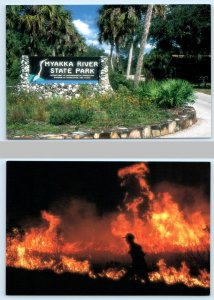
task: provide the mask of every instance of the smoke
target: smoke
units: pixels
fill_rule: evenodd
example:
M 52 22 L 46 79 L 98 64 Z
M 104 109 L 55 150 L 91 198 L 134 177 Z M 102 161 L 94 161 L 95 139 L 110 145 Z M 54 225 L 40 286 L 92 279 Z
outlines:
M 119 237 L 113 236 L 111 225 L 118 212 L 108 213 L 100 215 L 94 203 L 90 203 L 83 199 L 78 198 L 66 200 L 65 202 L 57 203 L 52 207 L 51 212 L 56 215 L 59 216 L 61 221 L 58 230 L 60 235 L 63 239 L 64 246 L 64 250 L 70 252 L 70 245 L 74 245 L 73 252 L 76 252 L 76 257 L 89 259 L 99 261 L 107 261 L 115 259 L 122 254 L 117 252 L 117 248 L 124 248 L 125 241 Z M 122 261 L 125 258 L 121 257 Z

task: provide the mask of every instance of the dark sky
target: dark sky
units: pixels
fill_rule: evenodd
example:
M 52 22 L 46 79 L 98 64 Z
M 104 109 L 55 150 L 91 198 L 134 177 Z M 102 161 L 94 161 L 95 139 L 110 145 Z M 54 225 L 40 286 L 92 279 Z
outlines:
M 24 218 L 32 216 L 36 217 L 39 216 L 41 210 L 50 210 L 54 202 L 61 201 L 74 197 L 83 198 L 91 202 L 95 202 L 100 214 L 109 211 L 114 211 L 123 198 L 125 190 L 120 187 L 120 181 L 117 176 L 118 169 L 133 164 L 133 162 L 19 162 L 11 161 L 7 163 L 7 226 L 15 226 Z M 153 162 L 149 164 L 150 172 L 148 179 L 150 186 L 153 187 L 163 181 L 197 188 L 202 187 L 209 199 L 210 185 L 210 164 L 206 162 L 199 163 L 199 162 L 190 163 L 182 162 Z

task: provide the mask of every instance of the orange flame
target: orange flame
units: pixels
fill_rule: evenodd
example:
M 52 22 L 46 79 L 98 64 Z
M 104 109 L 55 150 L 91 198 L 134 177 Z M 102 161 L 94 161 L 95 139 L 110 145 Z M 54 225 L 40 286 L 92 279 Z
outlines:
M 108 278 L 114 280 L 118 280 L 122 278 L 123 278 L 126 273 L 126 272 L 125 268 L 109 268 L 105 270 L 103 270 L 100 274 L 99 272 L 99 277 L 103 277 Z
M 171 285 L 177 283 L 182 283 L 189 287 L 197 286 L 205 288 L 209 288 L 210 281 L 210 277 L 209 273 L 205 270 L 199 270 L 200 274 L 198 278 L 194 277 L 190 275 L 190 271 L 185 262 L 181 262 L 181 267 L 177 270 L 176 268 L 172 267 L 167 268 L 165 261 L 162 258 L 157 264 L 158 268 L 159 266 L 159 271 L 150 273 L 149 276 L 150 281 L 154 282 L 159 281 L 163 281 L 168 284 Z

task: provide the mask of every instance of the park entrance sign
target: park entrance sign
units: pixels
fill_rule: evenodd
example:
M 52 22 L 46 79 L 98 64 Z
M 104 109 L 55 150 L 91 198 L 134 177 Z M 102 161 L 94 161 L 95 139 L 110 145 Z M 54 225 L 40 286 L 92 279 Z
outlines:
M 66 98 L 69 98 L 73 96 L 78 97 L 81 85 L 84 84 L 89 85 L 93 91 L 103 94 L 112 90 L 109 82 L 108 67 L 108 57 L 39 57 L 37 56 L 31 57 L 23 55 L 21 59 L 21 68 L 20 83 L 18 86 L 19 90 L 34 91 L 41 93 L 44 97 L 58 96 L 62 96 Z
M 49 84 L 56 83 L 73 84 L 77 84 L 88 83 L 95 84 L 99 82 L 99 70 L 101 65 L 100 58 L 88 57 L 75 57 L 71 58 L 59 57 L 50 57 L 46 58 L 42 57 L 29 57 L 30 72 L 29 73 L 29 82 L 32 84 Z

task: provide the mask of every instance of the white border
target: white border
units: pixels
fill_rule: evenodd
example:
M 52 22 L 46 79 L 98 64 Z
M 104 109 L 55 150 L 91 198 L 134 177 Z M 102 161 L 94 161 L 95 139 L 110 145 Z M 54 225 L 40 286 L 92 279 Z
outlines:
M 57 161 L 116 161 L 120 162 L 125 161 L 131 161 L 136 162 L 138 161 L 153 162 L 211 162 L 211 194 L 210 201 L 211 211 L 210 209 L 211 216 L 210 221 L 211 219 L 211 259 L 210 263 L 211 267 L 211 279 L 210 296 L 170 296 L 170 298 L 188 300 L 193 297 L 208 298 L 212 298 L 214 294 L 214 286 L 213 288 L 214 280 L 212 263 L 213 259 L 213 246 L 214 234 L 212 229 L 214 222 L 213 218 L 214 214 L 214 207 L 212 203 L 213 199 L 214 185 L 214 159 L 196 159 L 192 160 L 180 159 L 150 159 L 146 158 L 138 159 L 132 159 L 134 158 L 120 160 L 116 159 L 105 159 L 93 160 L 85 158 L 83 159 L 68 160 L 62 159 L 53 160 L 37 159 L 30 159 L 26 160 L 14 159 L 8 159 L 0 160 L 0 194 L 2 200 L 4 200 L 0 202 L 0 225 L 1 230 L 0 241 L 0 253 L 2 254 L 0 257 L 0 299 L 19 299 L 23 298 L 27 300 L 38 298 L 42 300 L 53 297 L 53 296 L 6 296 L 5 293 L 5 255 L 6 225 L 6 161 Z M 160 297 L 164 298 L 167 296 L 126 296 L 126 299 L 130 300 L 137 297 L 142 297 L 146 300 L 150 299 L 151 300 L 160 299 Z M 71 297 L 76 300 L 81 299 L 91 299 L 95 296 L 54 296 L 56 300 L 62 299 L 64 297 Z M 119 297 L 122 299 L 124 296 L 106 296 L 105 295 L 105 299 L 112 299 L 116 300 Z M 96 299 L 101 300 L 104 296 L 97 296 Z

